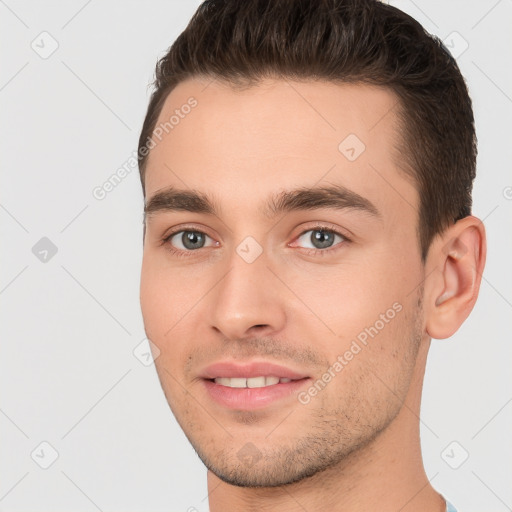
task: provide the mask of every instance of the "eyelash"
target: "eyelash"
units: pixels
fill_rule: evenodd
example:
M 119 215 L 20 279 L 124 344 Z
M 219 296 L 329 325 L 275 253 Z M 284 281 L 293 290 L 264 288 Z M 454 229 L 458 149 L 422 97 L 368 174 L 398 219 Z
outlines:
M 319 224 L 301 232 L 295 239 L 298 239 L 310 231 L 320 231 L 340 236 L 343 240 L 334 246 L 326 249 L 318 249 L 302 248 L 308 255 L 321 256 L 321 257 L 341 249 L 340 245 L 352 242 L 349 238 L 332 227 L 327 225 Z M 172 232 L 162 239 L 161 244 L 166 246 L 166 250 L 175 256 L 180 258 L 187 257 L 192 253 L 199 251 L 200 249 L 184 251 L 173 247 L 170 243 L 170 241 L 177 233 L 190 232 L 202 234 L 211 238 L 208 234 L 203 231 L 190 227 L 181 228 L 181 229 Z

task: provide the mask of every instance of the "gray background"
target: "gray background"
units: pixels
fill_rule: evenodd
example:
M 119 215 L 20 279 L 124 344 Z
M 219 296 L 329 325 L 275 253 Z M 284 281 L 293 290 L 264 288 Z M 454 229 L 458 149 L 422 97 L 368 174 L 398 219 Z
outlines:
M 108 1 L 28 2 L 0 0 L 0 79 L 2 182 L 0 201 L 2 263 L 0 281 L 1 322 L 0 401 L 1 442 L 0 511 L 164 511 L 207 510 L 206 471 L 171 414 L 152 364 L 144 365 L 147 347 L 139 305 L 139 281 L 142 252 L 142 195 L 137 169 L 133 167 L 124 180 L 101 201 L 92 192 L 133 156 L 146 107 L 155 63 L 186 25 L 199 1 Z M 512 119 L 512 1 L 402 1 L 390 2 L 415 17 L 429 31 L 447 39 L 467 80 L 474 105 L 479 141 L 478 173 L 474 194 L 474 214 L 485 220 L 490 252 L 476 309 L 458 332 L 449 340 L 433 341 L 424 386 L 421 431 L 425 467 L 432 484 L 463 512 L 512 510 L 512 390 L 510 373 L 512 300 L 511 247 L 512 193 L 510 123 Z

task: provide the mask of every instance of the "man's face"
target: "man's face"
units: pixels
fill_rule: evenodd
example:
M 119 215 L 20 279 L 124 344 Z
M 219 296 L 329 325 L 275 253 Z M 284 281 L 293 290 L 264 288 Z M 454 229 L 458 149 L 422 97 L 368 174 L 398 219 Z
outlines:
M 361 85 L 273 81 L 237 93 L 228 86 L 193 79 L 182 83 L 168 96 L 157 126 L 179 110 L 183 116 L 151 151 L 146 172 L 146 203 L 170 187 L 207 196 L 216 208 L 213 214 L 193 201 L 160 201 L 147 217 L 141 283 L 141 305 L 147 337 L 161 350 L 155 365 L 166 397 L 181 427 L 207 467 L 221 479 L 239 485 L 283 485 L 345 461 L 348 454 L 369 445 L 396 418 L 411 387 L 423 370 L 418 352 L 424 331 L 420 284 L 424 277 L 417 236 L 419 193 L 398 168 L 394 146 L 398 141 L 394 95 L 387 90 Z M 332 194 L 321 205 L 311 192 L 328 187 L 342 187 L 348 191 L 335 206 Z M 198 103 L 193 109 L 182 108 L 192 95 Z M 284 194 L 298 189 L 304 192 L 294 200 Z

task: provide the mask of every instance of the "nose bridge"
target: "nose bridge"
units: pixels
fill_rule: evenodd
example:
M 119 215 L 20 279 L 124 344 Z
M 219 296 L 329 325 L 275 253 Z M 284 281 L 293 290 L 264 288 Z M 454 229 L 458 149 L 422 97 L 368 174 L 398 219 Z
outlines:
M 261 329 L 264 325 L 268 332 L 281 330 L 285 320 L 284 302 L 280 298 L 280 294 L 276 292 L 275 278 L 267 266 L 270 263 L 261 245 L 251 237 L 246 237 L 233 251 L 229 258 L 227 272 L 215 288 L 211 303 L 211 325 L 216 328 L 228 338 L 242 338 L 246 336 L 251 328 L 257 326 Z

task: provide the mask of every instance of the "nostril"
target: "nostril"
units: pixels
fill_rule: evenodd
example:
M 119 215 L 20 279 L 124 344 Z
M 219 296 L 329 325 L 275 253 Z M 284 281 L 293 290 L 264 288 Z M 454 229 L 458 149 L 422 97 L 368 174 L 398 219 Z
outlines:
M 269 328 L 269 325 L 267 324 L 257 324 L 252 327 L 252 328 L 258 330 L 263 330 Z

